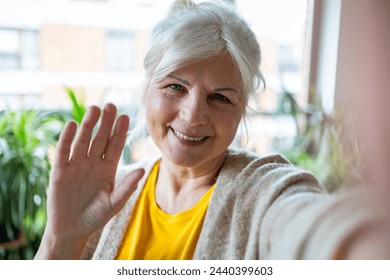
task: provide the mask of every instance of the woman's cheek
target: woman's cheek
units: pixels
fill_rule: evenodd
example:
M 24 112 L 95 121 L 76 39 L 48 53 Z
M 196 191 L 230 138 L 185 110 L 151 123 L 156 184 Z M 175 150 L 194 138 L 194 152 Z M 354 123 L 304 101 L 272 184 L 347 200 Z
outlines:
M 152 114 L 155 119 L 156 122 L 171 122 L 177 113 L 178 101 L 175 101 L 170 99 L 163 96 L 157 96 L 151 100 L 150 104 L 149 113 Z

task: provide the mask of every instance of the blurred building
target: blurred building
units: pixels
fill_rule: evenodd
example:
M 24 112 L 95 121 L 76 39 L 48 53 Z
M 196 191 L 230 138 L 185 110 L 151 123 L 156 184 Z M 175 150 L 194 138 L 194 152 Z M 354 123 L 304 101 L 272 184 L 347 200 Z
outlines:
M 117 102 L 122 105 L 129 104 L 137 91 L 142 78 L 142 62 L 150 31 L 155 22 L 163 16 L 171 1 L 121 1 L 115 0 L 107 1 L 97 0 L 93 1 L 69 0 L 36 0 L 32 1 L 18 0 L 16 1 L 0 1 L 0 109 L 13 108 L 66 108 L 70 105 L 63 86 L 73 87 L 77 92 L 84 92 L 87 104 L 102 104 L 107 101 Z
M 73 88 L 86 105 L 94 104 L 101 105 L 109 101 L 115 103 L 125 111 L 137 105 L 143 74 L 142 64 L 151 29 L 157 21 L 164 17 L 173 0 L 18 0 L 12 1 L 0 0 L 0 110 L 22 108 L 55 109 L 68 109 L 71 105 L 64 86 Z M 260 89 L 258 94 L 252 99 L 248 113 L 250 122 L 248 128 L 250 137 L 239 144 L 263 154 L 273 151 L 275 139 L 292 139 L 296 133 L 293 122 L 288 118 L 276 118 L 267 116 L 264 112 L 272 112 L 276 110 L 282 91 L 286 89 L 296 94 L 301 100 L 305 100 L 305 95 L 301 88 L 303 47 L 306 11 L 306 0 L 300 0 L 293 5 L 288 0 L 264 1 L 235 0 L 235 4 L 251 25 L 258 37 L 262 50 L 263 59 L 262 70 L 267 82 L 266 90 Z M 299 13 L 288 13 L 279 7 L 287 5 L 297 9 Z M 239 134 L 246 134 L 244 128 Z

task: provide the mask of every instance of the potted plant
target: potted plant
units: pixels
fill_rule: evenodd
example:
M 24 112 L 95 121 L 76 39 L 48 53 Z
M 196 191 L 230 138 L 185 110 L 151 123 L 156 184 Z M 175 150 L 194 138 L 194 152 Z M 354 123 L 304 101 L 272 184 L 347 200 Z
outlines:
M 63 117 L 59 117 L 59 114 L 40 112 L 33 110 L 20 110 L 18 111 L 7 111 L 0 113 L 0 236 L 0 259 L 30 259 L 34 256 L 42 235 L 46 219 L 46 188 L 48 184 L 50 165 L 49 157 L 50 147 L 54 146 L 58 138 L 59 132 L 63 124 Z
M 351 117 L 351 112 L 345 112 L 342 114 L 338 111 L 331 113 L 327 113 L 324 108 L 320 98 L 317 92 L 313 90 L 309 91 L 309 99 L 311 101 L 306 110 L 300 108 L 293 94 L 285 90 L 283 92 L 277 115 L 284 114 L 288 114 L 294 118 L 297 128 L 297 134 L 293 146 L 287 149 L 281 151 L 290 161 L 296 165 L 313 172 L 327 188 L 331 192 L 354 184 L 360 180 L 359 176 L 353 172 L 359 169 L 359 148 L 356 141 L 350 135 L 343 133 L 347 119 Z M 348 143 L 348 156 L 345 145 L 342 143 Z

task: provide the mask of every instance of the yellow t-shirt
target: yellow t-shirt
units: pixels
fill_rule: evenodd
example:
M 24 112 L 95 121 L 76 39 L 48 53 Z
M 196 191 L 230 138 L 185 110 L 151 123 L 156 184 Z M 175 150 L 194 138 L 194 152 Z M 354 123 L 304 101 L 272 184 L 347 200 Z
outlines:
M 135 259 L 139 260 L 143 259 L 156 260 L 169 260 L 192 259 L 200 233 L 211 196 L 213 190 L 215 186 L 214 184 L 199 201 L 191 208 L 176 214 L 169 214 L 160 209 L 155 200 L 155 189 L 159 166 L 159 161 L 153 168 L 137 201 L 130 221 L 121 246 L 115 259 Z

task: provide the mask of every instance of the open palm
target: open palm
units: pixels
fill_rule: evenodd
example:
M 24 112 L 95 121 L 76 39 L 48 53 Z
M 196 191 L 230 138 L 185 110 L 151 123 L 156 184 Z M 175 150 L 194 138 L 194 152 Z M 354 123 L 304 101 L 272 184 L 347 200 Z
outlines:
M 90 107 L 85 116 L 72 146 L 72 140 L 76 133 L 77 125 L 73 122 L 67 123 L 61 135 L 52 169 L 48 197 L 48 220 L 47 229 L 52 235 L 59 236 L 63 235 L 72 236 L 88 236 L 103 227 L 123 206 L 135 187 L 137 182 L 143 174 L 142 170 L 136 171 L 127 176 L 120 186 L 115 187 L 115 177 L 118 163 L 124 146 L 130 118 L 122 114 L 116 121 L 116 109 L 114 105 L 106 104 L 96 136 L 92 137 L 92 132 L 100 117 L 100 109 L 95 106 Z

